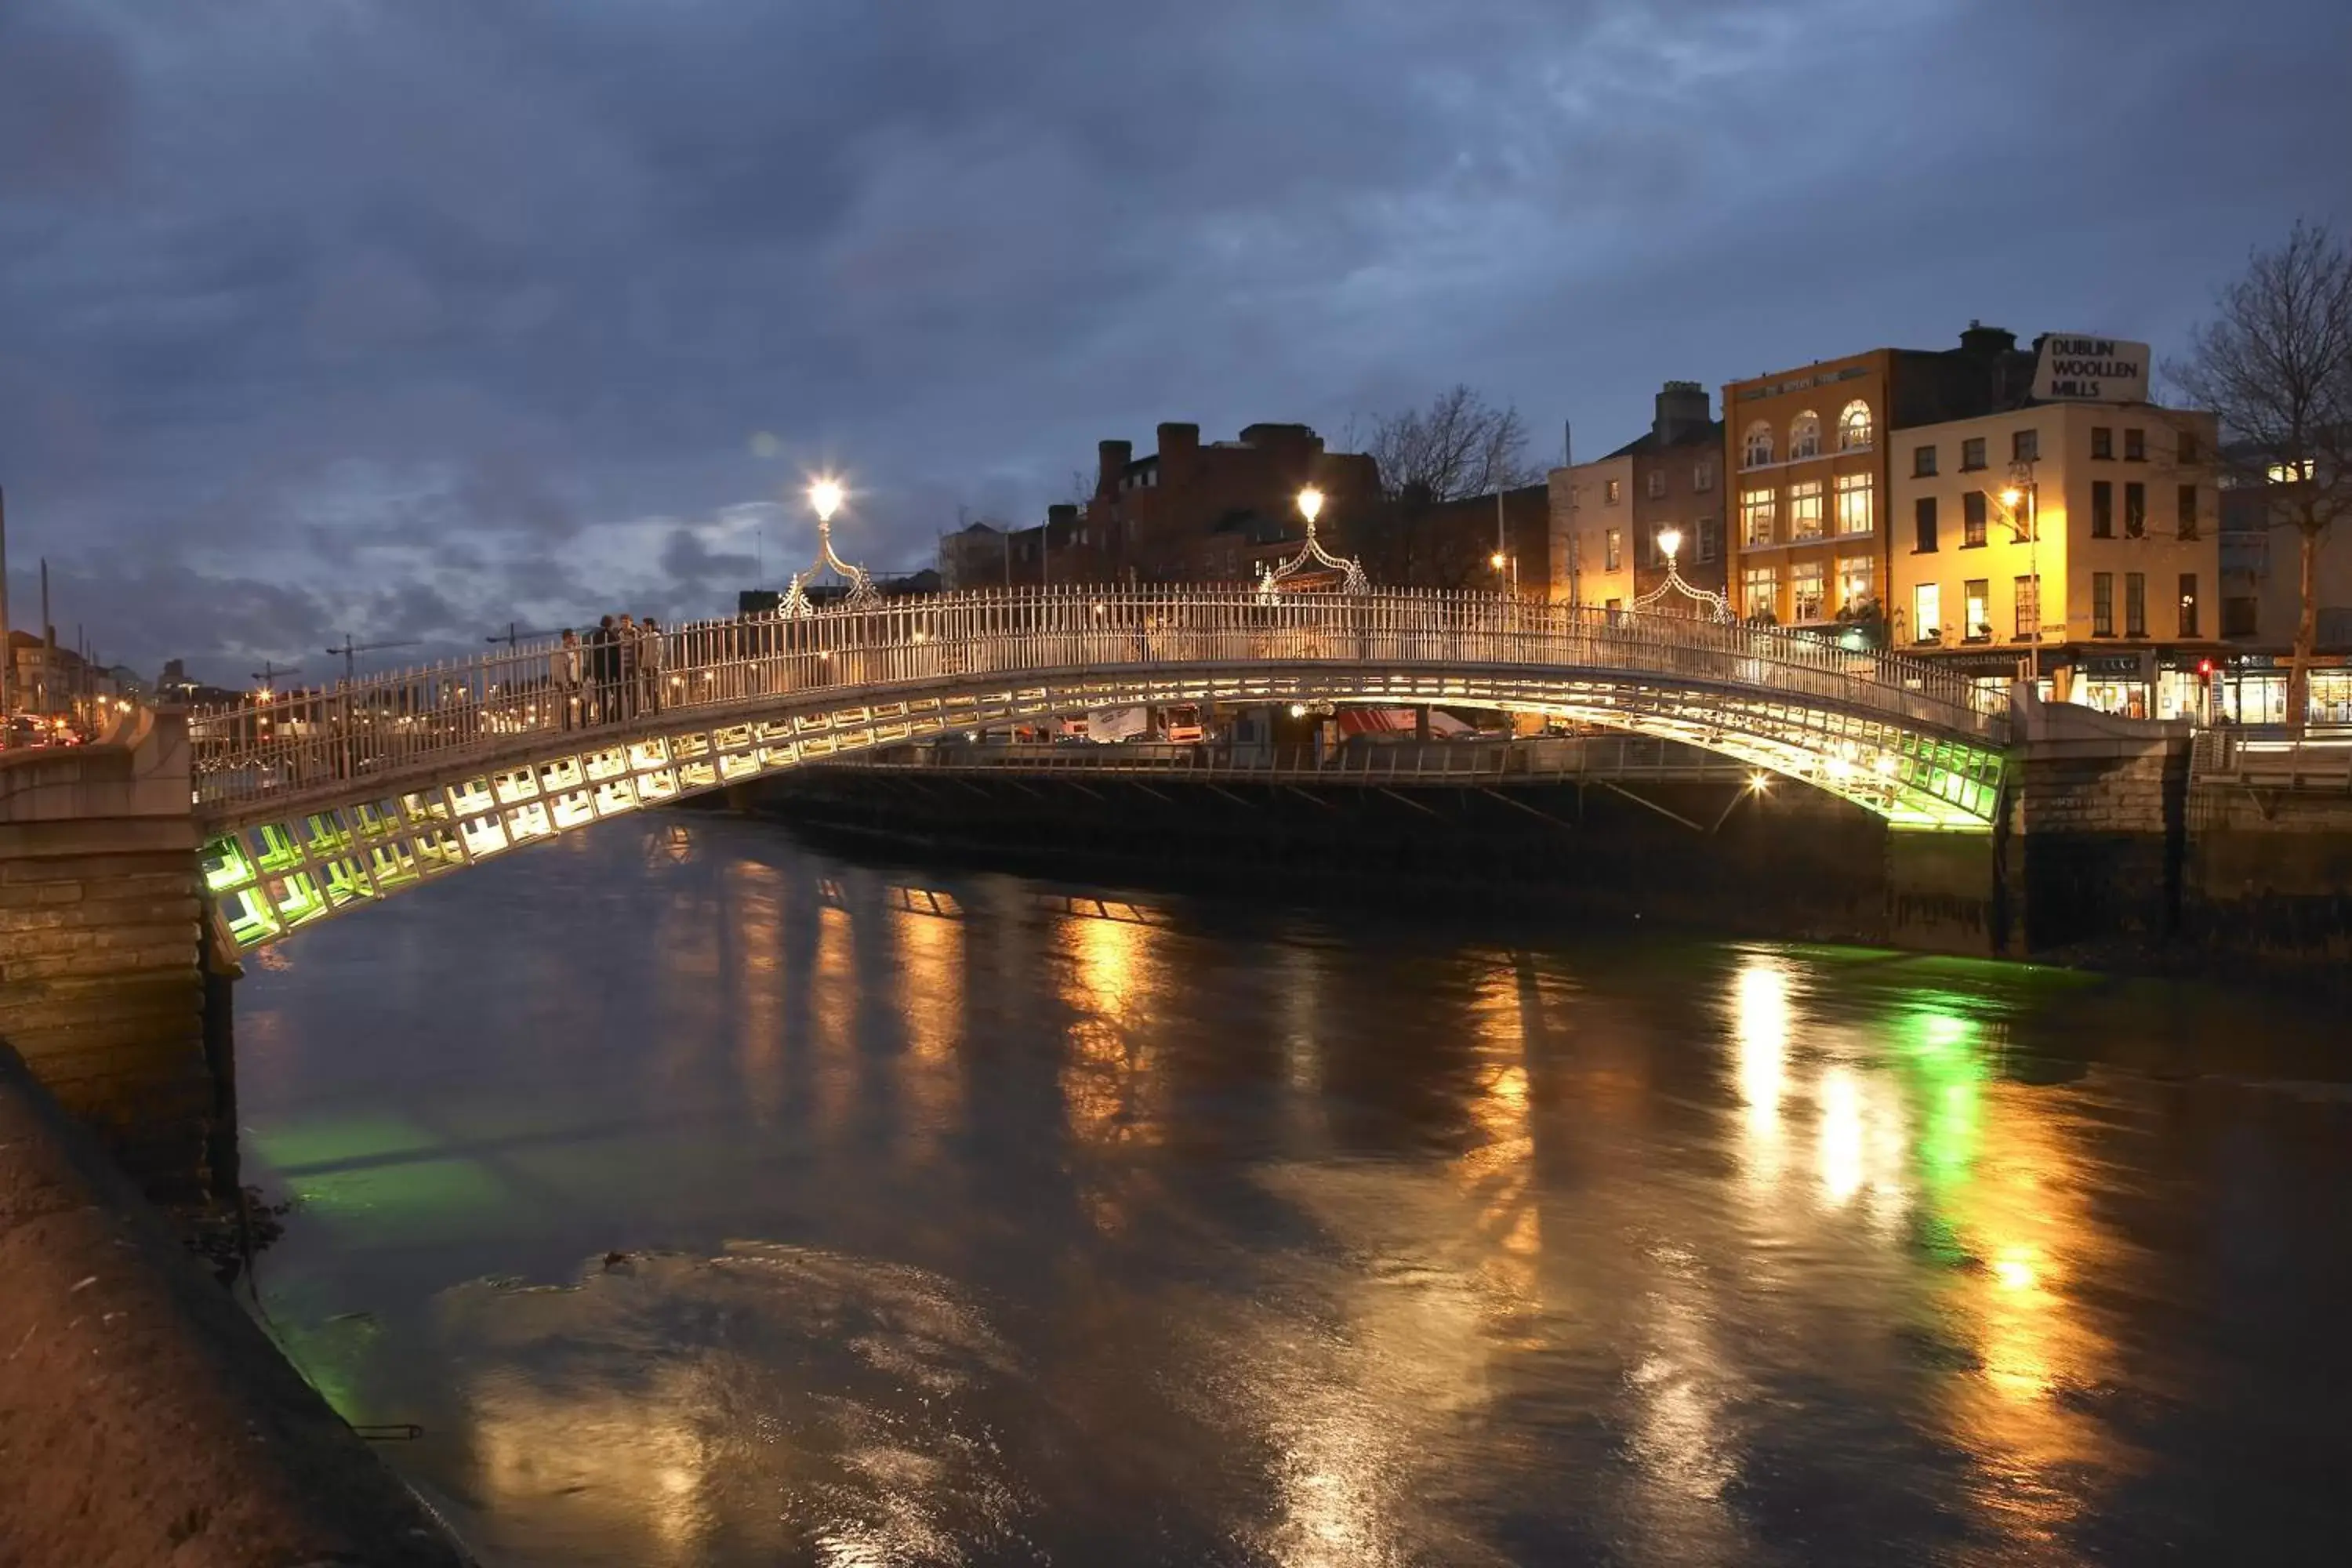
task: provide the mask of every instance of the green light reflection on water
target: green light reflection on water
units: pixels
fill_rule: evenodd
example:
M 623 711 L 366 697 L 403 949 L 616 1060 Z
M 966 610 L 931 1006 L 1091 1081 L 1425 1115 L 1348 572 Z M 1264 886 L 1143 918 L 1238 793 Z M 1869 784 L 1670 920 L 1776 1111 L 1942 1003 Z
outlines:
M 249 1134 L 249 1146 L 269 1166 L 307 1213 L 344 1228 L 414 1233 L 425 1229 L 444 1231 L 463 1216 L 498 1212 L 509 1202 L 507 1184 L 478 1159 L 447 1154 L 444 1137 L 395 1114 L 376 1114 L 298 1123 Z

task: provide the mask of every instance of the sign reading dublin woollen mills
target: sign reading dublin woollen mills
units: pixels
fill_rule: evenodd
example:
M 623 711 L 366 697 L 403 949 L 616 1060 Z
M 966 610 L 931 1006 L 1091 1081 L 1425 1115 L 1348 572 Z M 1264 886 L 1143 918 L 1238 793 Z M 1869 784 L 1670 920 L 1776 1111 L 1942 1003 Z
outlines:
M 2032 395 L 2038 400 L 2134 403 L 2147 402 L 2148 386 L 2149 344 L 2084 335 L 2050 333 L 2042 339 Z

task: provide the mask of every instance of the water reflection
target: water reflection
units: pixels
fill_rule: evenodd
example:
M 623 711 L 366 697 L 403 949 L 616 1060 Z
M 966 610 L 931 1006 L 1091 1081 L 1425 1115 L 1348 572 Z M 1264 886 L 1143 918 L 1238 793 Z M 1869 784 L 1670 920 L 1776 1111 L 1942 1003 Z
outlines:
M 2222 1513 L 2308 1507 L 2285 1481 L 2333 1450 L 2308 1437 L 2297 1469 L 2235 1459 L 2347 1358 L 2319 1332 L 2341 1300 L 2208 1290 L 2213 1253 L 2265 1226 L 2324 1256 L 2340 1238 L 2290 1204 L 2242 1209 L 2210 1232 L 2179 1223 L 2177 1194 L 2247 1180 L 2219 1151 L 2253 1150 L 2269 1179 L 2342 1199 L 2352 1173 L 2337 1101 L 2311 1100 L 2308 1123 L 2256 1122 L 2223 1090 L 2093 1068 L 2054 1086 L 2021 1080 L 2021 1045 L 2084 1033 L 2012 971 L 1766 947 L 1552 948 L 1074 898 L 995 878 L 940 889 L 801 853 L 753 825 L 714 823 L 637 844 L 586 834 L 307 935 L 241 996 L 254 1173 L 308 1200 L 261 1274 L 290 1345 L 354 1420 L 420 1420 L 429 1437 L 390 1455 L 511 1563 L 1418 1563 L 2129 1560 L 2151 1539 L 2218 1558 Z

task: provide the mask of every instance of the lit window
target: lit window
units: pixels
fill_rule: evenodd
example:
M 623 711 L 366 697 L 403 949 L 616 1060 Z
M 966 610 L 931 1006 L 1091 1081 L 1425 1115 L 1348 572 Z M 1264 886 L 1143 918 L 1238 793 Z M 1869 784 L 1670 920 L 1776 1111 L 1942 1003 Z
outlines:
M 1968 580 L 1964 584 L 1964 641 L 1989 641 L 1991 635 L 1989 603 L 1989 579 Z
M 2040 631 L 2038 575 L 2019 575 L 2014 580 L 2015 637 L 2021 641 L 2038 641 Z
M 1856 400 L 1848 404 L 1841 413 L 1839 423 L 1839 446 L 1841 450 L 1851 450 L 1869 447 L 1874 444 L 1874 427 L 1870 408 L 1864 401 Z
M 1790 459 L 1793 461 L 1814 458 L 1820 454 L 1822 427 L 1819 416 L 1809 410 L 1798 416 L 1790 426 Z
M 1774 543 L 1776 521 L 1776 492 L 1769 489 L 1743 490 L 1741 500 L 1742 536 L 1747 545 L 1752 548 Z
M 1823 531 L 1824 515 L 1824 487 L 1820 480 L 1812 480 L 1792 485 L 1790 490 L 1791 508 L 1791 539 L 1801 541 L 1820 538 Z
M 2313 458 L 2306 458 L 2296 461 L 2274 462 L 2268 466 L 2267 476 L 2271 484 L 2284 484 L 2311 480 L 2315 473 Z
M 2114 578 L 2112 573 L 2094 573 L 2092 578 L 2093 596 L 2092 614 L 2093 622 L 2092 636 L 2098 637 L 2109 637 L 2115 636 L 2114 596 Z
M 1769 465 L 1773 461 L 1773 442 L 1771 427 L 1769 422 L 1759 420 L 1752 424 L 1747 430 L 1744 443 L 1743 467 L 1752 468 Z
M 1612 573 L 1620 570 L 1621 563 L 1622 539 L 1621 530 L 1612 528 L 1604 531 L 1604 570 Z
M 1867 473 L 1840 475 L 1836 480 L 1836 511 L 1837 531 L 1841 534 L 1868 533 L 1874 530 L 1873 500 L 1873 477 Z
M 1913 613 L 1914 637 L 1918 642 L 1930 643 L 1940 640 L 1942 632 L 1939 583 L 1925 583 L 1915 585 Z
M 1818 559 L 1793 564 L 1790 576 L 1792 624 L 1817 622 L 1824 618 L 1824 603 L 1827 573 L 1825 563 Z
M 1840 610 L 1849 614 L 1857 612 L 1875 600 L 1874 556 L 1867 554 L 1842 555 L 1838 561 L 1838 591 Z
M 1612 505 L 1617 504 L 1622 500 L 1622 480 L 1612 479 L 1606 481 L 1604 487 L 1604 503 Z
M 1747 567 L 1743 579 L 1743 611 L 1749 619 L 1773 619 L 1777 612 L 1777 570 L 1768 565 Z
M 1666 494 L 1666 475 L 1663 469 L 1652 469 L 1646 477 L 1647 494 L 1652 499 L 1661 499 Z

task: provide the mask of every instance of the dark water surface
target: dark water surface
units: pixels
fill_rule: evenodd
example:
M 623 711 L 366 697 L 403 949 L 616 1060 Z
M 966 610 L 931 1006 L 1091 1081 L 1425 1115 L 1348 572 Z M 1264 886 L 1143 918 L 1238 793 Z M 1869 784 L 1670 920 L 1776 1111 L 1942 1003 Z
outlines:
M 351 1420 L 425 1427 L 384 1451 L 495 1564 L 1701 1563 L 2352 1561 L 2352 1108 L 2345 1020 L 2243 994 L 1856 951 L 1649 942 L 1147 897 L 1096 902 L 1012 878 L 884 871 L 823 858 L 761 824 L 701 817 L 625 823 L 485 867 L 264 952 L 240 992 L 239 1057 L 249 1177 L 301 1200 L 259 1272 L 279 1337 Z

